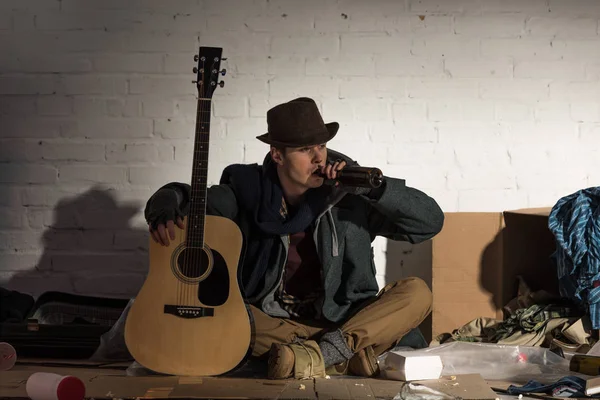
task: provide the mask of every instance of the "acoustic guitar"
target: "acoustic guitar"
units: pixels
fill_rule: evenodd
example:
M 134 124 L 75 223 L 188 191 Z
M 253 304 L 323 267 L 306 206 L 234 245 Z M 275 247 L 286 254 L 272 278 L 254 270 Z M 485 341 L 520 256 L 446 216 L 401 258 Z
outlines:
M 126 318 L 125 339 L 129 351 L 136 361 L 146 368 L 165 374 L 188 376 L 215 376 L 231 371 L 241 364 L 248 355 L 251 338 L 251 316 L 239 286 L 238 273 L 243 243 L 242 232 L 232 220 L 218 216 L 206 215 L 207 187 L 207 171 L 209 156 L 209 139 L 212 96 L 217 86 L 223 86 L 223 82 L 217 82 L 219 74 L 225 75 L 225 70 L 220 71 L 222 48 L 200 47 L 199 52 L 194 58 L 197 63 L 193 70 L 197 77 L 198 99 L 192 171 L 190 210 L 184 221 L 185 229 L 175 228 L 175 239 L 166 247 L 149 240 L 149 272 Z

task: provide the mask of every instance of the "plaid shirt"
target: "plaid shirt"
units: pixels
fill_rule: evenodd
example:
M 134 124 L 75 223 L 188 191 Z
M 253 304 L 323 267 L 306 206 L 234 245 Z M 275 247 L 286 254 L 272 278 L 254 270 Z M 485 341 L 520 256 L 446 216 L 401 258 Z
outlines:
M 316 319 L 320 318 L 321 310 L 322 290 L 317 289 L 302 299 L 296 297 L 286 292 L 285 287 L 287 268 L 285 268 L 283 278 L 277 292 L 277 297 L 281 307 L 289 313 L 292 317 L 299 318 L 305 318 Z M 282 205 L 280 209 L 280 213 L 284 218 L 288 218 L 288 212 L 287 205 L 284 198 L 282 198 Z M 288 245 L 290 242 L 290 235 L 288 235 Z
M 555 237 L 557 247 L 553 257 L 556 264 L 561 296 L 569 298 L 587 307 L 588 309 L 593 329 L 600 329 L 600 187 L 595 187 L 582 190 L 561 198 L 552 209 L 549 218 L 548 225 Z

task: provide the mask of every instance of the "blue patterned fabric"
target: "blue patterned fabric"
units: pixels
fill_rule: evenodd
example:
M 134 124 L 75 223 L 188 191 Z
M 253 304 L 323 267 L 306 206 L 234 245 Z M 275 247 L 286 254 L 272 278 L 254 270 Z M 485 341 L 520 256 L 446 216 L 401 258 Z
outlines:
M 553 257 L 556 264 L 561 296 L 570 298 L 588 309 L 593 329 L 600 329 L 600 187 L 593 187 L 578 191 L 559 200 L 552 209 L 549 218 L 548 225 L 550 230 L 555 236 L 557 247 Z
M 572 376 L 566 376 L 552 384 L 544 385 L 534 380 L 529 381 L 526 385 L 519 387 L 515 385 L 511 385 L 507 390 L 509 394 L 514 395 L 534 393 L 545 393 L 555 397 L 578 397 L 576 398 L 587 397 L 585 394 L 586 381 L 580 377 Z

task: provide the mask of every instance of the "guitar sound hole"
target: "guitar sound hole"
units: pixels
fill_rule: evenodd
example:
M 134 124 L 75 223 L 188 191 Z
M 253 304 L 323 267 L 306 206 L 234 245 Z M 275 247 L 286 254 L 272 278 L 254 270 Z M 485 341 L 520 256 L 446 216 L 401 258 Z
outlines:
M 191 279 L 197 278 L 204 274 L 209 266 L 209 258 L 203 249 L 197 248 L 185 248 L 179 255 L 177 259 L 177 265 L 182 275 Z

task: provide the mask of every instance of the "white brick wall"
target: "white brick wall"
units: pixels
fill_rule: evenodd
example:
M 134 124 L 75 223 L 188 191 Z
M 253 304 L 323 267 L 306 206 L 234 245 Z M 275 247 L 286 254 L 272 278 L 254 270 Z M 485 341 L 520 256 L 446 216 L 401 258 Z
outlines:
M 600 154 L 600 3 L 593 0 L 376 0 L 369 2 L 349 0 L 183 0 L 168 2 L 156 0 L 8 0 L 0 2 L 0 219 L 0 284 L 37 294 L 47 289 L 128 297 L 136 293 L 146 270 L 147 230 L 142 213 L 146 200 L 160 185 L 173 180 L 188 181 L 196 107 L 192 57 L 200 44 L 225 48 L 226 87 L 216 92 L 213 105 L 210 183 L 217 183 L 222 168 L 232 162 L 260 162 L 268 148 L 254 138 L 266 130 L 265 113 L 270 107 L 298 96 L 314 96 L 328 121 L 340 121 L 341 131 L 329 146 L 348 153 L 364 165 L 374 165 L 433 195 L 446 211 L 487 211 L 553 205 L 558 198 L 581 188 L 600 184 L 596 160 Z M 385 281 L 386 242 L 378 239 L 375 246 L 381 284 Z

